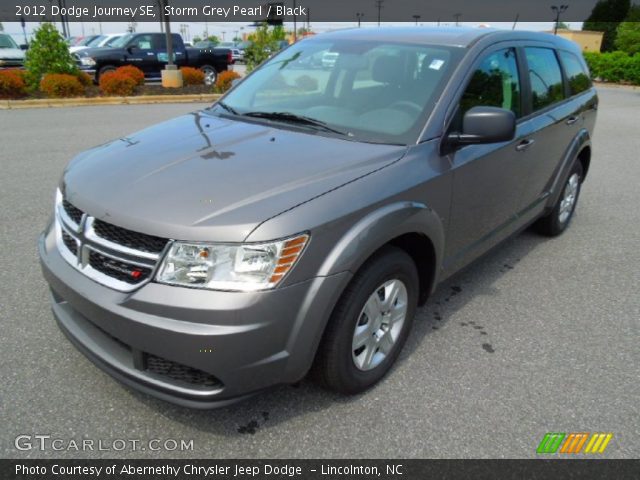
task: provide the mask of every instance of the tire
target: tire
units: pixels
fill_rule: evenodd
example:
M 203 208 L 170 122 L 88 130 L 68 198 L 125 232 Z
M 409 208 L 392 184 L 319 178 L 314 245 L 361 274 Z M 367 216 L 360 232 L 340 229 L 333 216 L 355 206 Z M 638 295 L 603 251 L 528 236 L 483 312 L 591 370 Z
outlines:
M 204 65 L 200 67 L 200 69 L 205 75 L 205 85 L 209 86 L 213 86 L 215 83 L 217 79 L 217 72 L 213 66 L 209 65 Z
M 312 377 L 326 388 L 345 394 L 355 394 L 366 390 L 382 379 L 396 360 L 410 332 L 418 301 L 419 279 L 416 266 L 411 257 L 402 250 L 394 247 L 386 247 L 364 264 L 344 291 L 330 319 L 318 350 L 312 371 Z M 368 318 L 367 312 L 377 312 L 373 306 L 391 307 L 391 316 L 371 315 L 372 319 Z M 387 296 L 396 286 L 397 302 L 392 304 L 394 294 Z M 405 308 L 404 319 L 400 321 L 403 299 Z M 406 296 L 402 292 L 401 283 L 404 287 Z M 365 344 L 358 346 L 363 339 Z M 356 342 L 356 330 L 359 334 Z M 375 328 L 381 321 L 380 328 Z M 395 313 L 396 321 L 392 321 Z
M 112 65 L 107 65 L 100 68 L 96 76 L 96 83 L 100 84 L 99 83 L 101 76 L 106 73 L 115 71 L 116 67 Z
M 583 176 L 583 169 L 580 161 L 576 160 L 568 176 L 558 200 L 549 214 L 543 217 L 536 223 L 535 227 L 538 232 L 544 235 L 551 237 L 557 236 L 563 233 L 568 227 L 575 211 L 576 206 L 578 202 Z

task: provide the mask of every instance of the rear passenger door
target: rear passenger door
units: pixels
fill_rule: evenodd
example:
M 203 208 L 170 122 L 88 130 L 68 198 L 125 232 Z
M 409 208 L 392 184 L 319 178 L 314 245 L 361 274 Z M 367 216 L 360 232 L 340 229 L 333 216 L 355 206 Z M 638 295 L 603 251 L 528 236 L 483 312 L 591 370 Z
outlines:
M 525 101 L 528 114 L 524 120 L 524 126 L 532 133 L 527 137 L 528 147 L 522 153 L 522 162 L 527 165 L 527 180 L 523 186 L 523 208 L 533 207 L 544 200 L 548 195 L 563 158 L 578 130 L 581 120 L 579 108 L 572 102 L 566 102 L 567 95 L 563 74 L 556 50 L 546 46 L 524 46 L 522 50 L 527 71 L 525 87 Z

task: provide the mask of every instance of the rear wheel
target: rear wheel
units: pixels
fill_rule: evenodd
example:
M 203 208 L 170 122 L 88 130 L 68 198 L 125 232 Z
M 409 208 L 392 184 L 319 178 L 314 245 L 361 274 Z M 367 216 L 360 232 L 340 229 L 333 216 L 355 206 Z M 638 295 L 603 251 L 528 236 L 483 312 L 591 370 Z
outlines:
M 214 85 L 217 79 L 217 72 L 214 67 L 213 67 L 209 65 L 205 65 L 199 68 L 204 73 L 205 77 L 205 85 L 210 86 Z
M 565 183 L 560 197 L 551 212 L 537 222 L 536 229 L 541 233 L 548 236 L 557 236 L 564 232 L 568 226 L 573 216 L 578 201 L 583 177 L 583 169 L 580 161 L 576 160 Z
M 371 259 L 360 269 L 344 292 L 333 313 L 318 351 L 313 370 L 314 377 L 328 388 L 343 393 L 352 394 L 364 391 L 379 381 L 389 370 L 399 354 L 411 328 L 418 301 L 418 273 L 414 261 L 403 251 L 394 247 L 388 247 Z

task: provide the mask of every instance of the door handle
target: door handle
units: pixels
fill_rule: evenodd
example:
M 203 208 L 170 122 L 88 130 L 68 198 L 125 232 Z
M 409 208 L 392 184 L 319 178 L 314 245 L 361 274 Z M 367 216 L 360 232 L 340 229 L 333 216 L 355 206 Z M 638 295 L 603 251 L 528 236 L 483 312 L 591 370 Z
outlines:
M 565 125 L 572 125 L 576 123 L 579 119 L 580 118 L 576 116 L 572 116 L 568 118 L 565 123 L 567 124 Z
M 534 144 L 536 140 L 530 139 L 526 139 L 521 142 L 516 146 L 516 150 L 519 151 L 524 151 Z

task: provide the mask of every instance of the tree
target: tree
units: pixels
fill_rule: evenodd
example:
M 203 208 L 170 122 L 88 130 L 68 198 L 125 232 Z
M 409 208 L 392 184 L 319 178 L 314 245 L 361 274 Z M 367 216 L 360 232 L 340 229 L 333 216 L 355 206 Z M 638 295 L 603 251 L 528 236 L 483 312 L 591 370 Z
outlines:
M 279 25 L 270 28 L 268 24 L 264 23 L 256 29 L 254 33 L 249 36 L 248 40 L 251 42 L 245 51 L 245 59 L 247 63 L 247 70 L 250 71 L 259 65 L 271 55 L 279 49 L 278 42 L 285 39 L 286 33 L 283 27 Z
M 561 22 L 558 22 L 557 28 L 560 30 L 570 30 L 570 29 L 569 25 L 564 22 L 560 21 Z
M 27 72 L 26 80 L 29 87 L 34 90 L 38 88 L 40 81 L 44 75 L 50 73 L 78 75 L 79 71 L 65 41 L 58 31 L 52 23 L 42 23 L 36 30 L 29 49 L 26 53 L 25 64 L 25 68 Z
M 630 55 L 634 55 L 640 52 L 640 5 L 633 5 L 630 9 L 625 21 L 620 24 L 617 31 L 617 36 L 615 41 L 615 45 L 618 49 L 627 53 Z
M 221 43 L 220 42 L 219 38 L 215 35 L 210 35 L 204 39 L 211 42 L 212 42 L 217 45 L 217 44 Z
M 194 45 L 202 41 L 202 38 L 199 36 L 197 35 L 193 37 L 192 41 Z
M 625 19 L 630 8 L 630 0 L 599 0 L 593 9 L 590 15 L 583 24 L 583 30 L 597 31 L 604 32 L 601 51 L 612 51 L 615 47 L 615 40 L 619 24 Z

